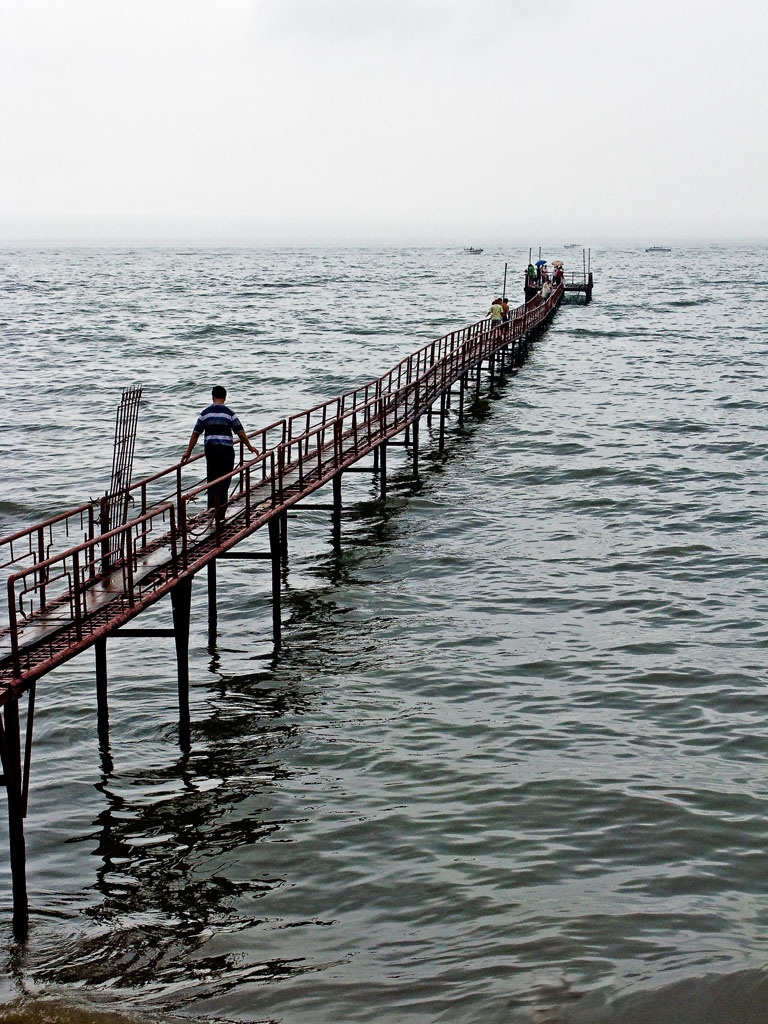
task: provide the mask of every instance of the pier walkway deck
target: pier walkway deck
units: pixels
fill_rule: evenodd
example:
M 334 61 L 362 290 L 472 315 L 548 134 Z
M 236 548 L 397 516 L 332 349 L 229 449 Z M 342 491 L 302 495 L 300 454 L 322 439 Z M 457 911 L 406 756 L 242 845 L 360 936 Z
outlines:
M 340 543 L 341 480 L 364 456 L 374 455 L 372 471 L 379 476 L 381 499 L 386 500 L 387 445 L 405 431 L 417 473 L 419 419 L 439 405 L 440 424 L 439 443 L 443 448 L 445 419 L 453 397 L 458 397 L 460 424 L 463 420 L 471 376 L 479 398 L 482 365 L 486 362 L 492 377 L 523 361 L 529 338 L 555 313 L 565 290 L 560 285 L 544 300 L 539 296 L 512 311 L 509 323 L 497 328 L 487 319 L 451 332 L 409 355 L 381 377 L 343 395 L 256 431 L 249 436 L 261 454 L 240 463 L 225 477 L 231 490 L 225 517 L 206 507 L 208 484 L 204 479 L 185 489 L 180 463 L 130 486 L 128 496 L 140 514 L 111 530 L 106 501 L 91 501 L 0 540 L 0 567 L 7 593 L 7 618 L 0 623 L 0 753 L 8 804 L 14 923 L 17 934 L 25 934 L 28 919 L 23 823 L 27 810 L 36 683 L 46 674 L 91 646 L 95 647 L 99 716 L 106 721 L 107 694 L 106 641 L 112 635 L 174 635 L 177 658 L 181 744 L 189 746 L 188 659 L 191 581 L 204 567 L 208 570 L 209 622 L 215 622 L 216 559 L 220 557 L 264 558 L 271 561 L 273 637 L 280 644 L 280 565 L 287 551 L 286 511 L 326 484 L 333 485 L 332 511 L 335 543 Z M 130 629 L 127 624 L 167 594 L 172 600 L 173 630 Z M 270 551 L 237 553 L 237 545 L 266 525 Z M 24 736 L 20 727 L 19 704 L 25 694 L 28 699 Z

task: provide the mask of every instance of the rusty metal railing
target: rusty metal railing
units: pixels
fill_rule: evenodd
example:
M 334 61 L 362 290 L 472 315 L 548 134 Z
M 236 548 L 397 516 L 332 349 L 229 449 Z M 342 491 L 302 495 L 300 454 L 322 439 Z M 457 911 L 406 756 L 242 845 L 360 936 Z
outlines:
M 96 535 L 77 545 L 11 574 L 6 583 L 8 601 L 10 654 L 14 677 L 20 677 L 22 669 L 19 629 L 22 620 L 41 632 L 48 631 L 53 637 L 62 625 L 69 627 L 68 647 L 77 646 L 97 632 L 95 613 L 118 598 L 124 611 L 141 604 L 146 594 L 157 589 L 158 580 L 175 577 L 179 570 L 175 506 L 170 502 L 104 535 Z M 138 538 L 147 533 L 155 533 L 158 520 L 165 526 L 161 533 L 163 553 L 156 563 L 166 570 L 158 576 L 154 573 L 155 567 L 138 545 Z M 119 561 L 111 564 L 106 575 L 102 570 L 102 544 L 118 540 L 124 553 Z

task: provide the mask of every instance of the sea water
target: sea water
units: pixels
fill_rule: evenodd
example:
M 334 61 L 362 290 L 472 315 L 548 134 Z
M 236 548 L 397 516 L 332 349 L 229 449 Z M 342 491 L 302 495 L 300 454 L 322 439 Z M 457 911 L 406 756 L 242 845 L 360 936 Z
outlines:
M 768 1019 L 766 852 L 768 848 L 766 415 L 768 247 L 688 245 L 660 255 L 629 245 L 593 249 L 594 302 L 563 305 L 520 369 L 459 431 L 454 404 L 441 457 L 435 420 L 422 428 L 419 480 L 404 450 L 391 448 L 386 506 L 371 474 L 344 477 L 341 553 L 334 553 L 328 512 L 307 510 L 291 518 L 283 592 L 283 647 L 272 648 L 269 565 L 253 561 L 220 563 L 218 637 L 208 637 L 204 576 L 193 585 L 190 751 L 179 747 L 173 640 L 158 638 L 109 641 L 110 743 L 99 746 L 91 652 L 46 676 L 38 687 L 27 836 L 30 933 L 23 945 L 11 937 L 8 853 L 0 853 L 0 931 L 4 942 L 0 1021 L 120 1021 L 429 1022 L 757 1024 Z M 248 431 L 373 379 L 427 341 L 485 315 L 510 265 L 507 293 L 518 304 L 528 247 L 465 255 L 459 248 L 213 249 L 181 247 L 4 249 L 0 253 L 0 313 L 5 414 L 0 432 L 0 534 L 104 493 L 110 473 L 115 409 L 123 386 L 143 384 L 134 479 L 178 461 L 213 384 L 222 383 Z M 171 625 L 165 600 L 143 616 L 144 625 Z M 544 255 L 582 266 L 581 253 L 552 246 Z M 0 851 L 7 851 L 7 822 L 2 812 Z

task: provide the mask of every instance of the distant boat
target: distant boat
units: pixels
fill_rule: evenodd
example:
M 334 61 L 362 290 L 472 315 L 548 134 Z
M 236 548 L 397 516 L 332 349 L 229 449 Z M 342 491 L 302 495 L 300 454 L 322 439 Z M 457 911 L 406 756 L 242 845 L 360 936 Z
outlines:
M 483 248 L 470 247 L 466 247 L 463 249 L 464 253 L 475 254 L 479 254 L 483 252 Z
M 563 248 L 577 248 L 581 247 L 579 243 L 568 243 L 563 245 Z
M 652 247 L 646 248 L 645 252 L 672 252 L 671 248 L 667 247 L 656 246 Z

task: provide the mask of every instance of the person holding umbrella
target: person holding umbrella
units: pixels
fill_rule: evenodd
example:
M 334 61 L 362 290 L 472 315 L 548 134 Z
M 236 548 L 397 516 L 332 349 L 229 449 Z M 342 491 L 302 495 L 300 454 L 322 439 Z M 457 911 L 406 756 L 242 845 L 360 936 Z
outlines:
M 541 259 L 536 262 L 536 282 L 539 286 L 542 282 L 543 276 L 543 268 L 546 267 L 546 260 Z

